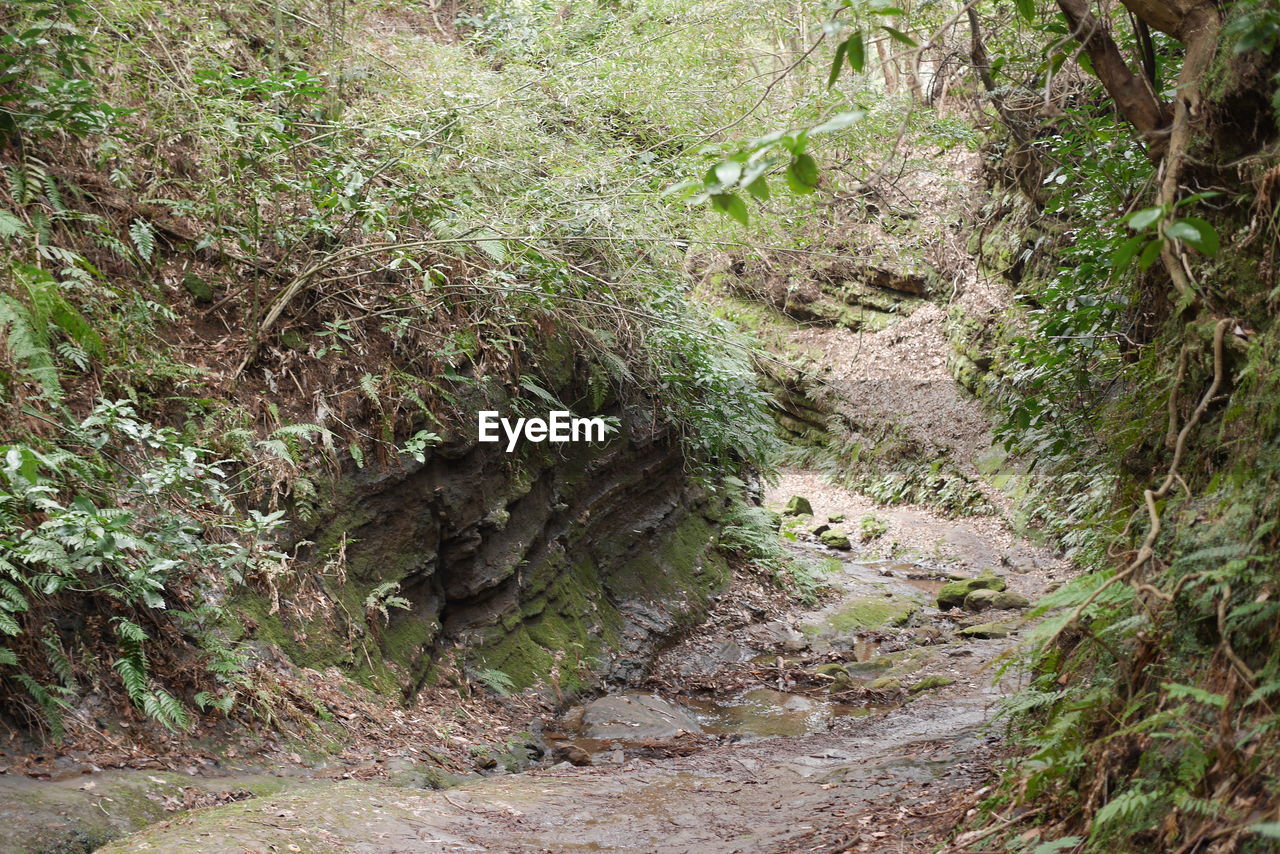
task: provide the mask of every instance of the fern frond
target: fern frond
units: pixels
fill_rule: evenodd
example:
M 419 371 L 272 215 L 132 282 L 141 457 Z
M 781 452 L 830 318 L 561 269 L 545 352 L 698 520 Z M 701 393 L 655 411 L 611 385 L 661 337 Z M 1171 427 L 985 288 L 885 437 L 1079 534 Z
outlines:
M 68 707 L 67 701 L 63 698 L 58 696 L 47 687 L 41 685 L 27 674 L 20 672 L 14 676 L 40 708 L 53 741 L 60 741 L 65 732 L 64 721 L 64 713 Z
M 0 208 L 0 239 L 4 239 L 23 236 L 27 233 L 27 226 L 23 221 L 6 209 Z
M 147 681 L 145 671 L 133 657 L 126 657 L 118 659 L 113 663 L 113 667 L 120 676 L 127 693 L 134 702 L 141 705 L 149 692 L 147 690 Z
M 142 643 L 149 639 L 148 634 L 138 625 L 126 619 L 121 618 L 116 620 L 115 625 L 115 631 L 120 638 L 138 644 Z
M 360 388 L 369 400 L 380 407 L 382 405 L 380 388 L 381 380 L 370 373 L 363 373 L 359 380 Z
M 7 294 L 0 294 L 0 331 L 5 337 L 7 348 L 12 358 L 41 389 L 42 396 L 55 403 L 61 402 L 63 393 L 51 350 L 43 328 L 37 324 L 29 309 L 18 300 Z
M 128 231 L 138 255 L 145 262 L 150 262 L 154 254 L 155 246 L 155 234 L 151 224 L 139 218 L 134 220 L 129 226 Z
M 313 436 L 323 438 L 328 432 L 325 428 L 319 425 L 306 423 L 284 425 L 271 432 L 270 437 L 275 439 L 291 437 L 309 441 Z
M 1093 824 L 1095 831 L 1116 824 L 1127 824 L 1133 830 L 1139 829 L 1138 826 L 1144 824 L 1146 817 L 1154 806 L 1163 798 L 1157 793 L 1130 789 L 1117 794 L 1096 813 Z
M 145 713 L 171 731 L 190 729 L 191 721 L 187 712 L 179 700 L 163 689 L 147 693 L 142 700 L 142 708 Z
M 76 343 L 71 341 L 64 341 L 55 345 L 55 350 L 62 360 L 71 364 L 82 371 L 88 370 L 90 362 L 88 353 Z
M 50 206 L 55 212 L 60 214 L 66 212 L 67 210 L 60 188 L 58 187 L 56 179 L 45 171 L 42 175 L 42 181 L 45 192 L 45 196 Z
M 296 465 L 297 462 L 291 450 L 286 443 L 278 439 L 266 439 L 258 442 L 257 444 L 259 448 L 284 461 Z
M 50 666 L 65 687 L 74 691 L 78 689 L 71 662 L 53 632 L 52 627 L 48 627 L 42 641 Z

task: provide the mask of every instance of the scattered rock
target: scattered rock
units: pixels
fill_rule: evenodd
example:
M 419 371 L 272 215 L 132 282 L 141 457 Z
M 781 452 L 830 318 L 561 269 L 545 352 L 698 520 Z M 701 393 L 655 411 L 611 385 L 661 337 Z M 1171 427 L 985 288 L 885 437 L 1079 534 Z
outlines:
M 690 714 L 678 706 L 654 695 L 638 694 L 623 694 L 603 697 L 587 705 L 582 711 L 580 728 L 581 736 L 599 740 L 653 740 L 670 739 L 682 732 L 701 733 L 703 729 Z
M 961 637 L 983 639 L 995 639 L 1008 637 L 1014 631 L 1014 627 L 1008 624 L 1000 623 L 987 623 L 961 629 L 958 633 Z
M 812 515 L 813 511 L 811 503 L 807 498 L 798 495 L 790 497 L 781 515 L 788 516 Z
M 824 523 L 820 523 L 810 528 L 810 531 L 813 535 L 821 537 L 821 535 L 831 530 L 831 525 Z
M 827 517 L 827 521 L 832 524 L 837 524 L 845 522 L 846 518 L 845 514 L 838 513 L 836 514 L 832 514 Z
M 938 592 L 937 601 L 938 606 L 942 611 L 964 606 L 966 597 L 973 591 L 982 589 L 996 591 L 1002 591 L 1006 589 L 1005 581 L 988 568 L 982 572 L 977 577 L 951 582 L 943 586 Z
M 570 742 L 557 741 L 550 744 L 553 759 L 558 761 L 567 762 L 574 766 L 581 767 L 592 766 L 594 762 L 591 754 L 581 747 Z
M 918 694 L 923 692 L 948 686 L 954 684 L 955 680 L 949 677 L 941 676 L 930 676 L 922 679 L 910 686 L 908 690 L 910 694 Z
M 821 533 L 819 537 L 822 543 L 831 548 L 841 550 L 850 550 L 852 546 L 848 536 L 842 531 L 836 528 L 832 528 Z

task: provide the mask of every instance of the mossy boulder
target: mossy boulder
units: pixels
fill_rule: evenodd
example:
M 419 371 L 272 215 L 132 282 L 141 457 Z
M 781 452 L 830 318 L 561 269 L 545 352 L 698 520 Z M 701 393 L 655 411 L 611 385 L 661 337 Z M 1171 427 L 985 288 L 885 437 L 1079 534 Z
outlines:
M 998 591 L 982 588 L 971 591 L 965 596 L 962 605 L 965 610 L 973 612 L 978 612 L 994 608 L 994 600 L 996 596 L 1001 595 Z
M 999 591 L 993 599 L 993 608 L 998 609 L 1024 609 L 1030 606 L 1030 602 L 1027 597 L 1015 592 L 1009 591 Z
M 819 536 L 820 541 L 825 545 L 831 548 L 839 550 L 850 550 L 852 547 L 850 539 L 843 531 L 838 528 L 831 528 L 822 532 Z
M 813 516 L 813 509 L 809 500 L 805 497 L 796 495 L 791 497 L 783 509 L 782 514 L 786 516 L 800 516 L 802 515 Z
M 910 601 L 887 598 L 866 597 L 853 600 L 844 605 L 830 615 L 826 622 L 826 627 L 838 634 L 846 634 L 857 631 L 893 626 L 899 626 L 907 622 L 918 609 L 917 605 Z
M 1022 609 L 1029 606 L 1029 599 L 1015 592 L 984 589 L 978 589 L 970 592 L 964 599 L 963 606 L 966 610 L 973 612 L 992 610 Z
M 852 662 L 845 665 L 845 669 L 853 678 L 866 678 L 881 674 L 893 666 L 893 661 L 886 658 L 879 657 L 863 662 Z
M 853 677 L 843 665 L 838 663 L 830 663 L 819 666 L 815 671 L 816 675 L 832 679 L 830 687 L 832 691 L 843 690 L 853 685 Z
M 955 680 L 949 677 L 936 675 L 923 678 L 909 687 L 908 691 L 912 694 L 918 694 L 926 691 L 933 690 L 954 684 Z
M 832 524 L 839 524 L 845 522 L 846 518 L 845 514 L 839 513 L 828 515 L 827 521 Z
M 987 569 L 974 578 L 955 581 L 946 584 L 938 591 L 937 604 L 940 609 L 947 610 L 954 608 L 963 607 L 967 596 L 975 590 L 981 590 L 1004 591 L 1007 585 L 1004 580 L 997 576 L 992 570 Z
M 900 692 L 902 688 L 901 682 L 896 678 L 889 676 L 884 676 L 870 682 L 864 687 L 869 691 L 888 694 Z

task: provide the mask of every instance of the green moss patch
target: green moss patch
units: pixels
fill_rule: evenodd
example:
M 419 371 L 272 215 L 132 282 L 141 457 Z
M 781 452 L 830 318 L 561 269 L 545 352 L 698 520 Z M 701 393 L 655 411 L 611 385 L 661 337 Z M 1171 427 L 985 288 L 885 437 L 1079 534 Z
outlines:
M 850 601 L 832 613 L 821 623 L 806 625 L 803 630 L 808 634 L 818 635 L 827 634 L 847 634 L 855 631 L 903 625 L 920 609 L 914 602 L 895 599 L 867 597 Z

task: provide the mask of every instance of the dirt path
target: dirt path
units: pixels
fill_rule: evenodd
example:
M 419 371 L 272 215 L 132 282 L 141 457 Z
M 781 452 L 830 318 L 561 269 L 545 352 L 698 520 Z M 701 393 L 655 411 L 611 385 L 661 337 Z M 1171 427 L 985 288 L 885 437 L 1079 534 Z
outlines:
M 1017 644 L 1018 612 L 973 614 L 939 610 L 931 604 L 943 578 L 995 565 L 1010 589 L 1032 598 L 1044 591 L 1055 565 L 1049 557 L 982 520 L 943 520 L 920 510 L 895 510 L 900 552 L 892 561 L 824 549 L 803 532 L 794 547 L 825 565 L 834 594 L 818 607 L 720 625 L 668 652 L 665 701 L 697 717 L 705 730 L 692 738 L 685 732 L 640 752 L 628 741 L 593 743 L 595 765 L 580 768 L 565 763 L 436 792 L 364 782 L 305 783 L 279 794 L 189 813 L 107 847 L 102 851 L 505 852 L 636 851 L 661 852 L 767 852 L 820 850 L 927 851 L 940 840 L 939 821 L 949 827 L 983 781 L 991 740 L 983 728 L 1006 685 L 994 685 L 995 662 Z M 848 512 L 861 498 L 826 487 L 811 499 L 822 513 Z M 960 634 L 966 625 L 1003 618 L 1008 637 L 966 638 Z M 806 472 L 790 472 L 767 498 L 778 504 L 796 487 L 813 485 Z M 759 732 L 787 732 L 799 720 L 799 735 L 760 739 Z M 944 553 L 924 549 L 936 538 L 948 543 Z M 726 596 L 724 613 L 737 613 L 741 603 Z M 1005 560 L 1011 552 L 1029 559 L 1013 567 Z

